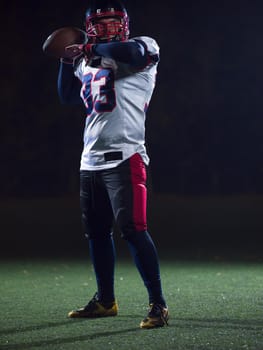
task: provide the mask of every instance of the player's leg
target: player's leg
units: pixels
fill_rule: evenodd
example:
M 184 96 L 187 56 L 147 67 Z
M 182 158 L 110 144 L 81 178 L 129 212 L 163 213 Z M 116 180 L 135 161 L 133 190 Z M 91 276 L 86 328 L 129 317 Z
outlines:
M 94 268 L 97 284 L 97 293 L 85 308 L 73 311 L 68 315 L 71 317 L 96 317 L 113 316 L 117 314 L 117 305 L 115 301 L 114 288 L 115 249 L 112 234 L 112 226 L 113 216 L 110 202 L 107 193 L 101 183 L 99 173 L 87 171 L 82 171 L 80 177 L 80 202 L 82 214 L 82 219 L 85 235 L 88 239 L 91 260 Z
M 149 305 L 159 305 L 160 309 L 157 314 L 164 311 L 165 315 L 164 319 L 168 320 L 168 312 L 166 303 L 163 295 L 161 281 L 158 256 L 154 243 L 147 231 L 146 212 L 147 191 L 146 186 L 146 171 L 145 166 L 139 154 L 135 155 L 117 167 L 107 172 L 107 176 L 104 176 L 104 180 L 108 189 L 116 221 L 121 231 L 123 237 L 127 242 L 132 255 L 149 294 Z M 144 322 L 146 326 L 143 328 L 149 328 L 157 326 L 162 326 L 165 322 L 158 317 L 158 322 Z

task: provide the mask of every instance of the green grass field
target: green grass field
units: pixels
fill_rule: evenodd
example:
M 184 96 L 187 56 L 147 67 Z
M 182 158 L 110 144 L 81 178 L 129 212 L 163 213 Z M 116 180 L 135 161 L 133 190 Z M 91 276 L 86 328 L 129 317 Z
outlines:
M 263 271 L 261 263 L 209 261 L 205 262 L 191 261 L 161 261 L 163 285 L 169 306 L 171 317 L 168 327 L 152 330 L 142 330 L 137 326 L 147 312 L 147 295 L 135 267 L 128 261 L 118 262 L 116 268 L 116 294 L 120 309 L 119 315 L 115 317 L 89 320 L 73 320 L 66 317 L 68 311 L 79 306 L 83 306 L 95 292 L 95 280 L 88 257 L 87 260 L 57 259 L 2 261 L 0 265 L 1 280 L 0 291 L 1 302 L 0 325 L 0 349 L 23 349 L 27 350 L 40 349 L 71 350 L 80 349 L 95 350 L 170 349 L 178 349 L 259 350 L 263 350 Z

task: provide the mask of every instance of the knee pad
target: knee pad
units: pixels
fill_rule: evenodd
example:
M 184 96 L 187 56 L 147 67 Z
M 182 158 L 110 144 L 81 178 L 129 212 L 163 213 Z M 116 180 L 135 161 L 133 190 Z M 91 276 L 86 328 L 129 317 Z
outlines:
M 148 235 L 148 231 L 141 231 L 129 230 L 131 231 L 126 231 L 123 233 L 122 233 L 121 237 L 125 240 L 132 243 L 133 242 L 139 240 L 142 236 L 146 236 Z
M 98 240 L 102 240 L 106 238 L 111 237 L 113 236 L 113 232 L 112 231 L 110 232 L 104 233 L 93 231 L 88 232 L 90 233 L 85 232 L 84 235 L 87 240 L 94 239 Z
M 82 214 L 82 225 L 85 237 L 88 239 L 103 239 L 104 237 L 108 237 L 113 235 L 112 228 L 112 226 L 103 222 L 99 222 L 95 220 L 88 220 L 85 214 Z

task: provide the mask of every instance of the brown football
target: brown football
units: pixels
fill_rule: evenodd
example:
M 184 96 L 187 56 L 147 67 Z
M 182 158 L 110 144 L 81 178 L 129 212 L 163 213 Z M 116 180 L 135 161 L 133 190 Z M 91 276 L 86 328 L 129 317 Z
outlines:
M 48 36 L 44 43 L 42 47 L 44 53 L 50 56 L 58 58 L 67 58 L 67 54 L 65 50 L 65 46 L 66 47 L 73 44 L 83 44 L 87 42 L 87 37 L 86 32 L 76 27 L 64 27 L 56 30 Z

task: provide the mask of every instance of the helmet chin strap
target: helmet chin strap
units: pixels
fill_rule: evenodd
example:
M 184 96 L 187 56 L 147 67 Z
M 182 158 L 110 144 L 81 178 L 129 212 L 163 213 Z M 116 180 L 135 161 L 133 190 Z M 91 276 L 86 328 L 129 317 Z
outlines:
M 118 41 L 121 41 L 121 37 L 119 35 L 115 35 L 117 36 L 113 36 L 112 38 L 107 38 L 99 39 L 101 38 L 96 38 L 95 42 L 100 43 L 106 43 Z

